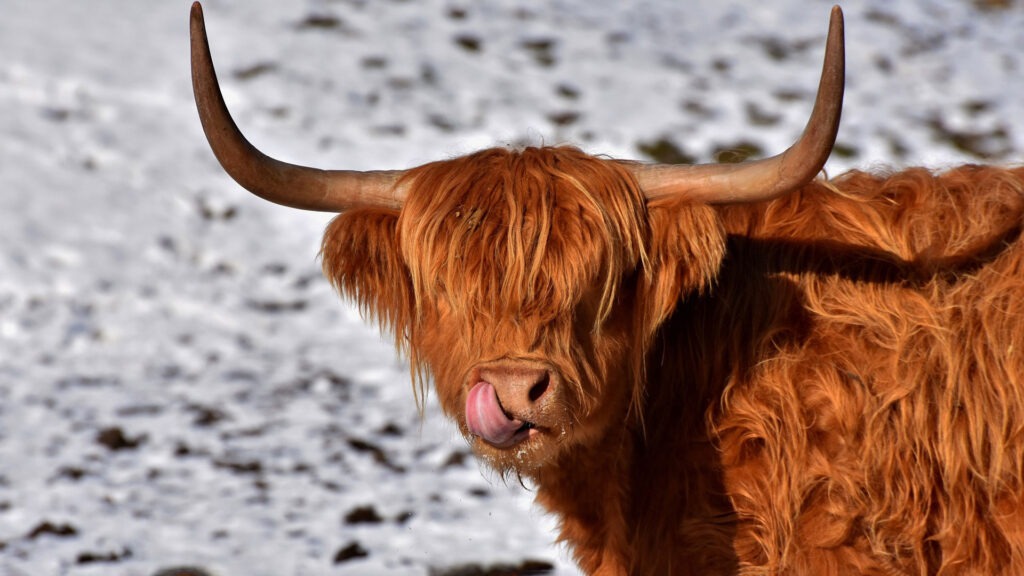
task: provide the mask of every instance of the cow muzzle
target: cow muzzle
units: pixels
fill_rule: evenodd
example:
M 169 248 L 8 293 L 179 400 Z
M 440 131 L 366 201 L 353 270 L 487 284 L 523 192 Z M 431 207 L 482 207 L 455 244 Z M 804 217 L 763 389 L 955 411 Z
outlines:
M 496 448 L 510 448 L 541 434 L 554 423 L 552 411 L 560 380 L 557 373 L 547 368 L 525 363 L 505 363 L 477 368 L 470 380 L 465 409 L 467 427 L 470 433 Z

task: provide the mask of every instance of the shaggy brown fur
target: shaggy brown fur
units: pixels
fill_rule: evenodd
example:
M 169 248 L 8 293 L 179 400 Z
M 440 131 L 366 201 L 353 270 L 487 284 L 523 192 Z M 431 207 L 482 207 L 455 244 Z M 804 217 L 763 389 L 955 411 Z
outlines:
M 401 212 L 368 208 L 343 214 L 330 225 L 323 243 L 324 270 L 336 286 L 395 334 L 398 345 L 410 355 L 418 381 L 432 376 L 442 405 L 469 438 L 476 452 L 497 469 L 533 480 L 540 504 L 560 516 L 561 534 L 585 572 L 598 574 L 1024 574 L 1024 290 L 1024 171 L 967 166 L 937 176 L 921 169 L 880 176 L 854 172 L 828 182 L 818 181 L 783 199 L 756 205 L 713 208 L 680 200 L 646 201 L 623 165 L 564 147 L 520 150 L 490 150 L 412 170 L 410 194 Z M 540 433 L 512 449 L 499 449 L 469 435 L 464 407 L 475 367 L 496 362 L 530 362 L 558 375 Z

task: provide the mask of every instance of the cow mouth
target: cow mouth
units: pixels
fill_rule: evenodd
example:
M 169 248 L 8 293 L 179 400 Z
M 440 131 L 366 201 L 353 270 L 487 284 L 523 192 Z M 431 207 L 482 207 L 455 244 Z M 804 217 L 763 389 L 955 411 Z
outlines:
M 502 407 L 494 388 L 489 382 L 480 381 L 470 390 L 466 400 L 466 421 L 469 432 L 495 448 L 509 448 L 526 440 L 540 432 L 535 423 L 511 415 Z

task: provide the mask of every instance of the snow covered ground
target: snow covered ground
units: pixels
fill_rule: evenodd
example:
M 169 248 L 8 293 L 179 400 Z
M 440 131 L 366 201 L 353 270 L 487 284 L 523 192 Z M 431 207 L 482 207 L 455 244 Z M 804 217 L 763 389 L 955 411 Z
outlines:
M 208 149 L 193 108 L 188 67 L 188 0 L 13 0 L 0 16 L 0 575 L 150 575 L 167 566 L 198 565 L 217 575 L 396 574 L 481 574 L 500 564 L 556 574 L 577 573 L 554 539 L 553 521 L 531 505 L 531 493 L 480 470 L 432 402 L 419 418 L 405 362 L 320 278 L 316 253 L 327 216 L 286 210 L 254 199 L 223 175 Z M 591 152 L 633 158 L 718 159 L 722 150 L 778 152 L 801 131 L 816 87 L 830 3 L 804 0 L 597 1 L 343 0 L 209 0 L 205 5 L 213 53 L 232 112 L 253 143 L 279 158 L 325 167 L 400 168 L 497 144 L 574 143 Z M 865 0 L 847 5 L 848 86 L 839 145 L 826 170 L 984 161 L 1019 164 L 1024 155 L 1024 7 L 1011 0 Z

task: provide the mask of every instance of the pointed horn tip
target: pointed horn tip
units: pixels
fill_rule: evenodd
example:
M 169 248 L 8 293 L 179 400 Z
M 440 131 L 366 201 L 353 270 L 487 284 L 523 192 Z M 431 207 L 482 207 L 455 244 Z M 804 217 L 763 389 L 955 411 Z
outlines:
M 844 25 L 844 15 L 842 9 L 839 5 L 834 5 L 831 10 L 830 15 L 830 29 L 837 27 L 841 29 Z
M 190 20 L 193 26 L 204 26 L 204 19 L 202 6 L 199 1 L 195 1 L 192 5 L 190 11 Z

